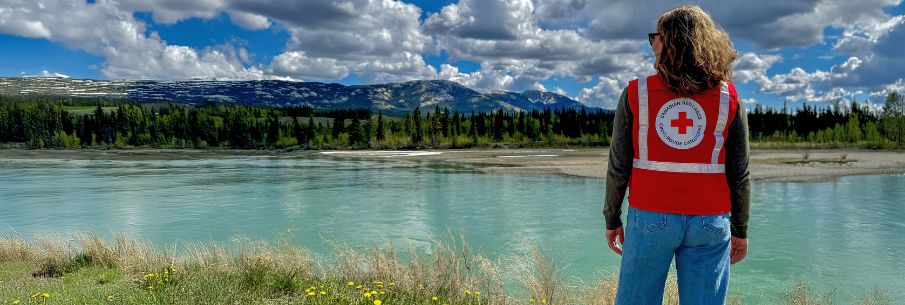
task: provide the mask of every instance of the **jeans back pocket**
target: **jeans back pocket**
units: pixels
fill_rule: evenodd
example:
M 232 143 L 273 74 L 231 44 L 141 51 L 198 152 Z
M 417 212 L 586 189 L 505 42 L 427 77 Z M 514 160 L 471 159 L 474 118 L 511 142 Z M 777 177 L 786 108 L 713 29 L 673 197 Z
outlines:
M 715 215 L 701 215 L 703 229 L 710 232 L 718 234 L 726 234 L 730 227 L 730 222 L 728 214 L 719 214 Z
M 645 233 L 651 233 L 666 229 L 667 215 L 663 213 L 647 211 L 633 208 L 632 211 L 632 219 L 635 226 Z

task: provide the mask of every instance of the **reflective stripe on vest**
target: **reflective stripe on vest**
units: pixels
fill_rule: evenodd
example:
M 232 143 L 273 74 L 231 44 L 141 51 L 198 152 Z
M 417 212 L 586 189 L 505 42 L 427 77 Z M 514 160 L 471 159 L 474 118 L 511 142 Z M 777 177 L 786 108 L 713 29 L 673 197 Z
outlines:
M 719 164 L 719 156 L 725 140 L 723 136 L 727 123 L 729 113 L 730 103 L 728 84 L 725 82 L 721 82 L 720 87 L 720 99 L 719 110 L 716 125 L 714 130 L 715 142 L 711 158 L 711 163 L 684 163 L 653 161 L 648 160 L 648 132 L 649 130 L 647 77 L 641 77 L 638 81 L 639 126 L 638 137 L 639 159 L 633 159 L 633 167 L 642 169 L 667 172 L 688 173 L 725 173 L 725 164 Z
M 711 161 L 713 165 L 718 163 L 720 153 L 724 143 L 723 133 L 726 127 L 727 123 L 730 105 L 729 99 L 730 99 L 729 95 L 728 84 L 725 82 L 721 82 L 720 87 L 720 106 L 716 126 L 714 130 L 715 142 L 715 146 L 713 150 Z
M 647 77 L 641 77 L 638 82 L 639 113 L 639 132 L 638 136 L 639 140 L 638 147 L 639 145 L 639 155 L 641 161 L 648 161 L 648 149 L 647 144 L 649 122 L 648 113 L 648 100 Z

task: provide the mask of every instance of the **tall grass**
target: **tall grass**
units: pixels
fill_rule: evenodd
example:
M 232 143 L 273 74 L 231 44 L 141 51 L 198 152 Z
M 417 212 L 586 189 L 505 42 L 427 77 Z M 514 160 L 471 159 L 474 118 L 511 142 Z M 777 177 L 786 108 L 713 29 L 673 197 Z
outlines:
M 213 243 L 194 243 L 178 249 L 157 249 L 137 236 L 117 234 L 111 242 L 92 232 L 69 236 L 49 235 L 27 240 L 19 236 L 0 236 L 0 305 L 18 301 L 22 304 L 330 304 L 388 305 L 393 304 L 532 304 L 583 304 L 596 305 L 613 304 L 617 287 L 616 274 L 601 274 L 598 281 L 591 283 L 565 278 L 563 263 L 551 259 L 547 251 L 527 243 L 499 259 L 491 259 L 472 249 L 463 235 L 433 241 L 425 252 L 408 245 L 401 252 L 391 243 L 362 250 L 336 241 L 331 256 L 319 256 L 291 242 L 291 235 L 279 236 L 275 242 L 235 238 L 231 244 Z M 775 303 L 794 305 L 833 304 L 833 294 L 816 294 L 803 282 L 780 293 Z M 883 305 L 891 303 L 883 291 L 876 289 L 855 305 Z M 675 279 L 670 277 L 662 304 L 679 304 Z M 726 304 L 742 304 L 737 297 L 731 297 Z

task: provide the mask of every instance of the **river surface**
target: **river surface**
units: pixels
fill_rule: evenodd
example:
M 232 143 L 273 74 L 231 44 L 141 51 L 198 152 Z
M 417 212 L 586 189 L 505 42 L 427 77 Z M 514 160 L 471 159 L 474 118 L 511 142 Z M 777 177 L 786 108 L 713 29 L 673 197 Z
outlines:
M 566 275 L 592 281 L 602 272 L 618 270 L 619 257 L 606 248 L 601 210 L 605 180 L 546 176 L 497 175 L 476 173 L 468 165 L 406 160 L 404 156 L 382 160 L 349 159 L 312 153 L 291 157 L 260 156 L 151 160 L 0 159 L 0 234 L 18 234 L 30 238 L 40 234 L 66 234 L 88 230 L 110 236 L 114 233 L 135 233 L 159 246 L 181 245 L 191 241 L 219 241 L 228 244 L 236 236 L 271 240 L 290 229 L 294 240 L 315 252 L 329 253 L 328 241 L 340 240 L 362 249 L 389 240 L 400 246 L 409 243 L 421 248 L 452 233 L 465 232 L 472 246 L 493 258 L 510 252 L 527 238 L 551 253 L 560 265 L 567 265 Z M 783 288 L 804 279 L 818 292 L 834 291 L 840 305 L 863 296 L 876 286 L 887 290 L 894 301 L 905 298 L 905 176 L 855 176 L 819 183 L 753 183 L 750 229 L 750 255 L 745 261 L 732 267 L 730 294 L 740 294 L 749 305 L 762 299 L 775 300 Z

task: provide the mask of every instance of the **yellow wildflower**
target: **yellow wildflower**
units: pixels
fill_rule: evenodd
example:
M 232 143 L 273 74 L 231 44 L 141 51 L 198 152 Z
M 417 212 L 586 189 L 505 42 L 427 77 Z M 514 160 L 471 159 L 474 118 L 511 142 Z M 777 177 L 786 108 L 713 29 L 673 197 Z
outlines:
M 532 297 L 529 301 L 529 303 L 534 303 L 535 301 L 534 297 L 533 299 Z
M 380 291 L 379 294 L 382 295 L 386 293 L 384 291 Z
M 322 295 L 326 295 L 326 291 L 320 291 L 321 296 Z
M 474 294 L 479 296 L 481 293 L 480 291 L 475 291 Z
M 381 281 L 374 281 L 374 284 L 377 285 L 383 285 L 383 282 Z
M 542 298 L 541 303 L 543 304 L 547 304 L 547 300 L 544 298 Z
M 108 295 L 107 298 L 108 301 L 112 301 L 114 300 L 114 296 L 112 295 Z
M 366 297 L 370 298 L 372 294 L 370 292 L 366 292 L 362 295 L 365 297 Z
M 394 282 L 391 282 L 387 285 L 392 286 L 396 285 L 395 284 Z
M 347 286 L 353 286 L 355 285 L 354 282 L 350 281 L 347 283 Z
M 358 285 L 357 284 L 356 289 L 362 289 L 363 286 L 362 285 Z
M 373 290 L 369 292 L 373 295 L 378 293 L 376 292 L 378 291 Z
M 464 289 L 466 290 L 464 291 L 466 295 L 470 295 L 471 293 L 472 292 L 468 289 Z
M 41 293 L 36 293 L 32 295 L 31 294 L 31 298 L 35 298 Z
M 373 304 L 376 305 L 381 305 L 382 303 L 382 301 L 380 300 L 374 300 Z
M 41 297 L 46 298 L 50 298 L 50 294 L 46 292 L 45 292 L 41 294 Z
M 150 274 L 146 274 L 144 277 L 145 279 L 149 279 L 154 277 L 157 275 L 153 273 L 148 273 Z
M 438 299 L 438 297 L 437 296 L 433 296 L 432 299 L 432 301 L 437 301 Z
M 15 305 L 20 303 L 20 300 L 16 300 L 12 301 L 12 304 Z
M 310 291 L 306 294 L 309 296 L 313 296 L 316 294 L 312 291 Z

